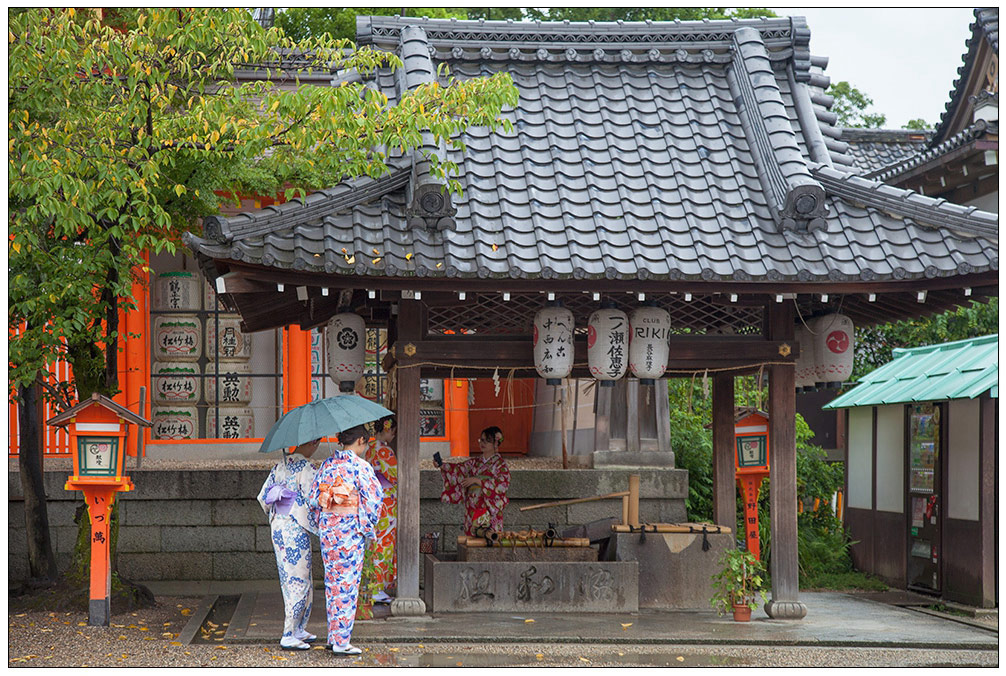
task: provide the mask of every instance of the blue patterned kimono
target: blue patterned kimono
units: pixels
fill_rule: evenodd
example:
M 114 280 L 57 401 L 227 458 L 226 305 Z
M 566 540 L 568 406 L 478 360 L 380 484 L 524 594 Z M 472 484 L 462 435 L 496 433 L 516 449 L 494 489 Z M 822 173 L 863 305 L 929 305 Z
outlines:
M 258 496 L 258 500 L 270 521 L 272 541 L 276 556 L 281 588 L 283 594 L 285 614 L 283 637 L 303 638 L 307 633 L 306 629 L 312 608 L 313 586 L 311 571 L 312 552 L 310 534 L 318 534 L 317 515 L 308 509 L 306 500 L 315 476 L 315 467 L 305 458 L 295 452 L 273 467 Z
M 333 646 L 342 649 L 348 646 L 355 618 L 358 593 L 367 538 L 374 538 L 381 511 L 383 491 L 372 467 L 353 452 L 340 450 L 324 461 L 317 473 L 308 495 L 308 505 L 317 518 L 325 575 L 326 601 L 328 625 L 328 642 Z

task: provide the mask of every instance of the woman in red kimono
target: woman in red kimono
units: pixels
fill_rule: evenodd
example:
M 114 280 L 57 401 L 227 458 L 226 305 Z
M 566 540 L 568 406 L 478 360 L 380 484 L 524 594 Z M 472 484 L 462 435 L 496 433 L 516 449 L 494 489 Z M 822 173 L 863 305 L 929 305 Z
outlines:
M 364 566 L 364 578 L 361 584 L 361 600 L 358 606 L 358 619 L 363 614 L 365 620 L 372 616 L 369 606 L 373 603 L 390 603 L 396 584 L 397 490 L 397 460 L 395 452 L 390 445 L 398 432 L 395 416 L 387 416 L 376 422 L 376 431 L 364 458 L 372 467 L 384 491 L 384 496 L 375 539 L 369 541 Z
M 434 458 L 440 469 L 444 484 L 441 501 L 455 504 L 462 503 L 465 508 L 465 534 L 473 536 L 477 527 L 499 531 L 503 529 L 502 513 L 508 502 L 507 493 L 510 481 L 510 473 L 499 451 L 503 438 L 502 430 L 494 426 L 483 430 L 478 441 L 482 454 L 459 463 L 445 464 L 441 461 L 438 453 Z

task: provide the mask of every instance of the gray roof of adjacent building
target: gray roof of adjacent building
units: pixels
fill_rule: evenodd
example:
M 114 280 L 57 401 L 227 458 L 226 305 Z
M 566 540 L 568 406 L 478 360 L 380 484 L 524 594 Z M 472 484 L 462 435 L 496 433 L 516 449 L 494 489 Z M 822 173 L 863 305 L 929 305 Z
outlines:
M 359 17 L 358 40 L 410 56 L 405 73 L 377 72 L 367 81 L 395 100 L 409 89 L 413 79 L 438 77 L 428 66 L 447 62 L 453 78 L 466 79 L 506 70 L 521 94 L 516 109 L 504 112 L 514 125 L 511 132 L 472 128 L 463 135 L 466 151 L 450 150 L 463 192 L 443 219 L 416 219 L 417 162 L 411 157 L 397 158 L 390 174 L 378 179 L 357 178 L 298 201 L 232 217 L 208 219 L 204 237 L 187 236 L 186 242 L 201 258 L 232 260 L 294 270 L 358 276 L 404 277 L 812 282 L 922 279 L 998 270 L 998 216 L 901 190 L 855 174 L 855 144 L 844 141 L 824 92 L 829 80 L 819 72 L 827 60 L 810 56 L 807 24 L 800 18 L 660 23 L 532 23 Z
M 914 157 L 928 148 L 934 130 L 882 129 L 856 128 L 842 128 L 841 140 L 847 143 L 849 147 L 848 154 L 854 158 L 856 170 L 865 175 Z

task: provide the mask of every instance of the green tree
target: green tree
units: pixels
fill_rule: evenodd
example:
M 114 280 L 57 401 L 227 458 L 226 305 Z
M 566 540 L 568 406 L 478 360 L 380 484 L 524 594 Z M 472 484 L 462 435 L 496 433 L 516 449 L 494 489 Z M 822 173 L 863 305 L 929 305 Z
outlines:
M 874 100 L 846 81 L 841 81 L 831 85 L 826 93 L 835 98 L 830 110 L 838 115 L 837 125 L 841 127 L 862 128 L 882 128 L 886 123 L 886 115 L 879 113 L 869 113 L 865 110 L 872 105 Z
M 369 15 L 382 16 L 400 16 L 439 18 L 468 18 L 465 9 L 430 8 L 393 8 L 389 7 L 359 8 L 296 7 L 284 9 L 278 12 L 275 19 L 275 25 L 283 30 L 289 38 L 297 40 L 328 35 L 333 38 L 339 39 L 356 40 L 356 17 Z
M 647 20 L 658 21 L 688 20 L 771 17 L 777 16 L 774 12 L 766 8 L 736 8 L 732 9 L 692 7 L 622 7 L 614 8 L 586 7 L 567 7 L 563 8 L 528 8 L 524 11 L 529 19 L 547 21 L 560 21 L 564 20 L 575 21 L 643 21 Z
M 199 217 L 219 211 L 218 192 L 267 194 L 324 188 L 352 176 L 378 176 L 388 171 L 381 147 L 405 150 L 422 147 L 424 130 L 452 146 L 458 133 L 470 126 L 509 127 L 500 117 L 502 107 L 516 105 L 517 92 L 508 74 L 418 87 L 393 106 L 382 93 L 355 82 L 336 87 L 276 88 L 271 81 L 236 82 L 235 64 L 277 64 L 277 49 L 294 49 L 309 55 L 316 67 L 361 70 L 402 66 L 397 56 L 372 50 L 346 51 L 348 43 L 318 36 L 295 43 L 276 28 L 265 30 L 243 9 L 119 9 L 102 17 L 98 10 L 22 9 L 9 12 L 8 96 L 9 100 L 9 379 L 21 403 L 27 429 L 31 429 L 34 405 L 49 364 L 66 359 L 72 366 L 75 381 L 44 393 L 62 405 L 97 392 L 112 396 L 118 389 L 116 365 L 120 334 L 119 309 L 132 309 L 131 288 L 146 252 L 174 251 L 183 230 L 195 228 Z M 433 171 L 456 191 L 455 166 L 432 156 Z M 22 437 L 25 460 L 40 468 L 41 453 L 34 440 Z M 40 483 L 29 482 L 24 491 L 37 499 Z M 28 522 L 29 540 L 36 536 L 38 523 Z
M 924 119 L 920 118 L 914 118 L 916 119 L 909 120 L 909 122 L 902 126 L 903 129 L 916 130 L 931 130 L 933 127 L 927 123 Z

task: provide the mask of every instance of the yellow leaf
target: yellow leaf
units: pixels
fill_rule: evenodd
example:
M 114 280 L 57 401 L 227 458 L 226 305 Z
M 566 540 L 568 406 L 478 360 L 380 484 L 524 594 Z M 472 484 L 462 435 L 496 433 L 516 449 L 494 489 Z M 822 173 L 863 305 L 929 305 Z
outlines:
M 540 653 L 539 653 L 535 655 L 536 659 L 541 660 L 543 660 L 544 655 Z
M 379 255 L 380 255 L 380 251 L 375 248 L 376 249 L 372 249 L 374 254 Z
M 493 244 L 492 245 L 492 249 L 494 252 L 497 251 L 498 247 L 495 243 Z
M 524 620 L 525 623 L 534 623 L 535 621 L 536 620 L 532 619 L 529 618 Z
M 678 656 L 677 655 L 676 660 L 680 662 L 685 660 L 683 656 Z
M 410 260 L 412 258 L 413 254 L 410 252 L 405 255 L 406 260 Z
M 438 268 L 442 267 L 442 262 L 439 262 L 436 264 L 436 268 Z
M 381 259 L 381 257 L 377 257 L 377 258 L 372 259 L 372 264 L 377 264 Z
M 346 257 L 345 259 L 347 263 L 351 265 L 354 264 L 355 260 L 355 256 L 350 256 L 352 257 Z
M 174 646 L 178 646 L 182 645 L 182 643 L 178 641 L 172 641 L 168 644 Z
M 579 660 L 586 663 L 590 663 L 590 660 L 586 658 L 582 657 L 579 657 Z
M 184 608 L 179 612 L 183 615 L 187 615 L 191 614 L 192 610 L 188 608 Z
M 174 193 L 175 191 L 176 195 L 180 196 L 184 193 L 186 189 L 185 186 L 184 186 L 180 184 L 176 184 L 174 188 Z
M 622 623 L 621 626 L 623 631 L 627 630 L 627 628 L 632 626 L 633 623 Z
M 271 112 L 275 111 L 278 107 L 280 102 L 278 101 L 280 100 L 275 100 L 270 108 L 270 112 Z

